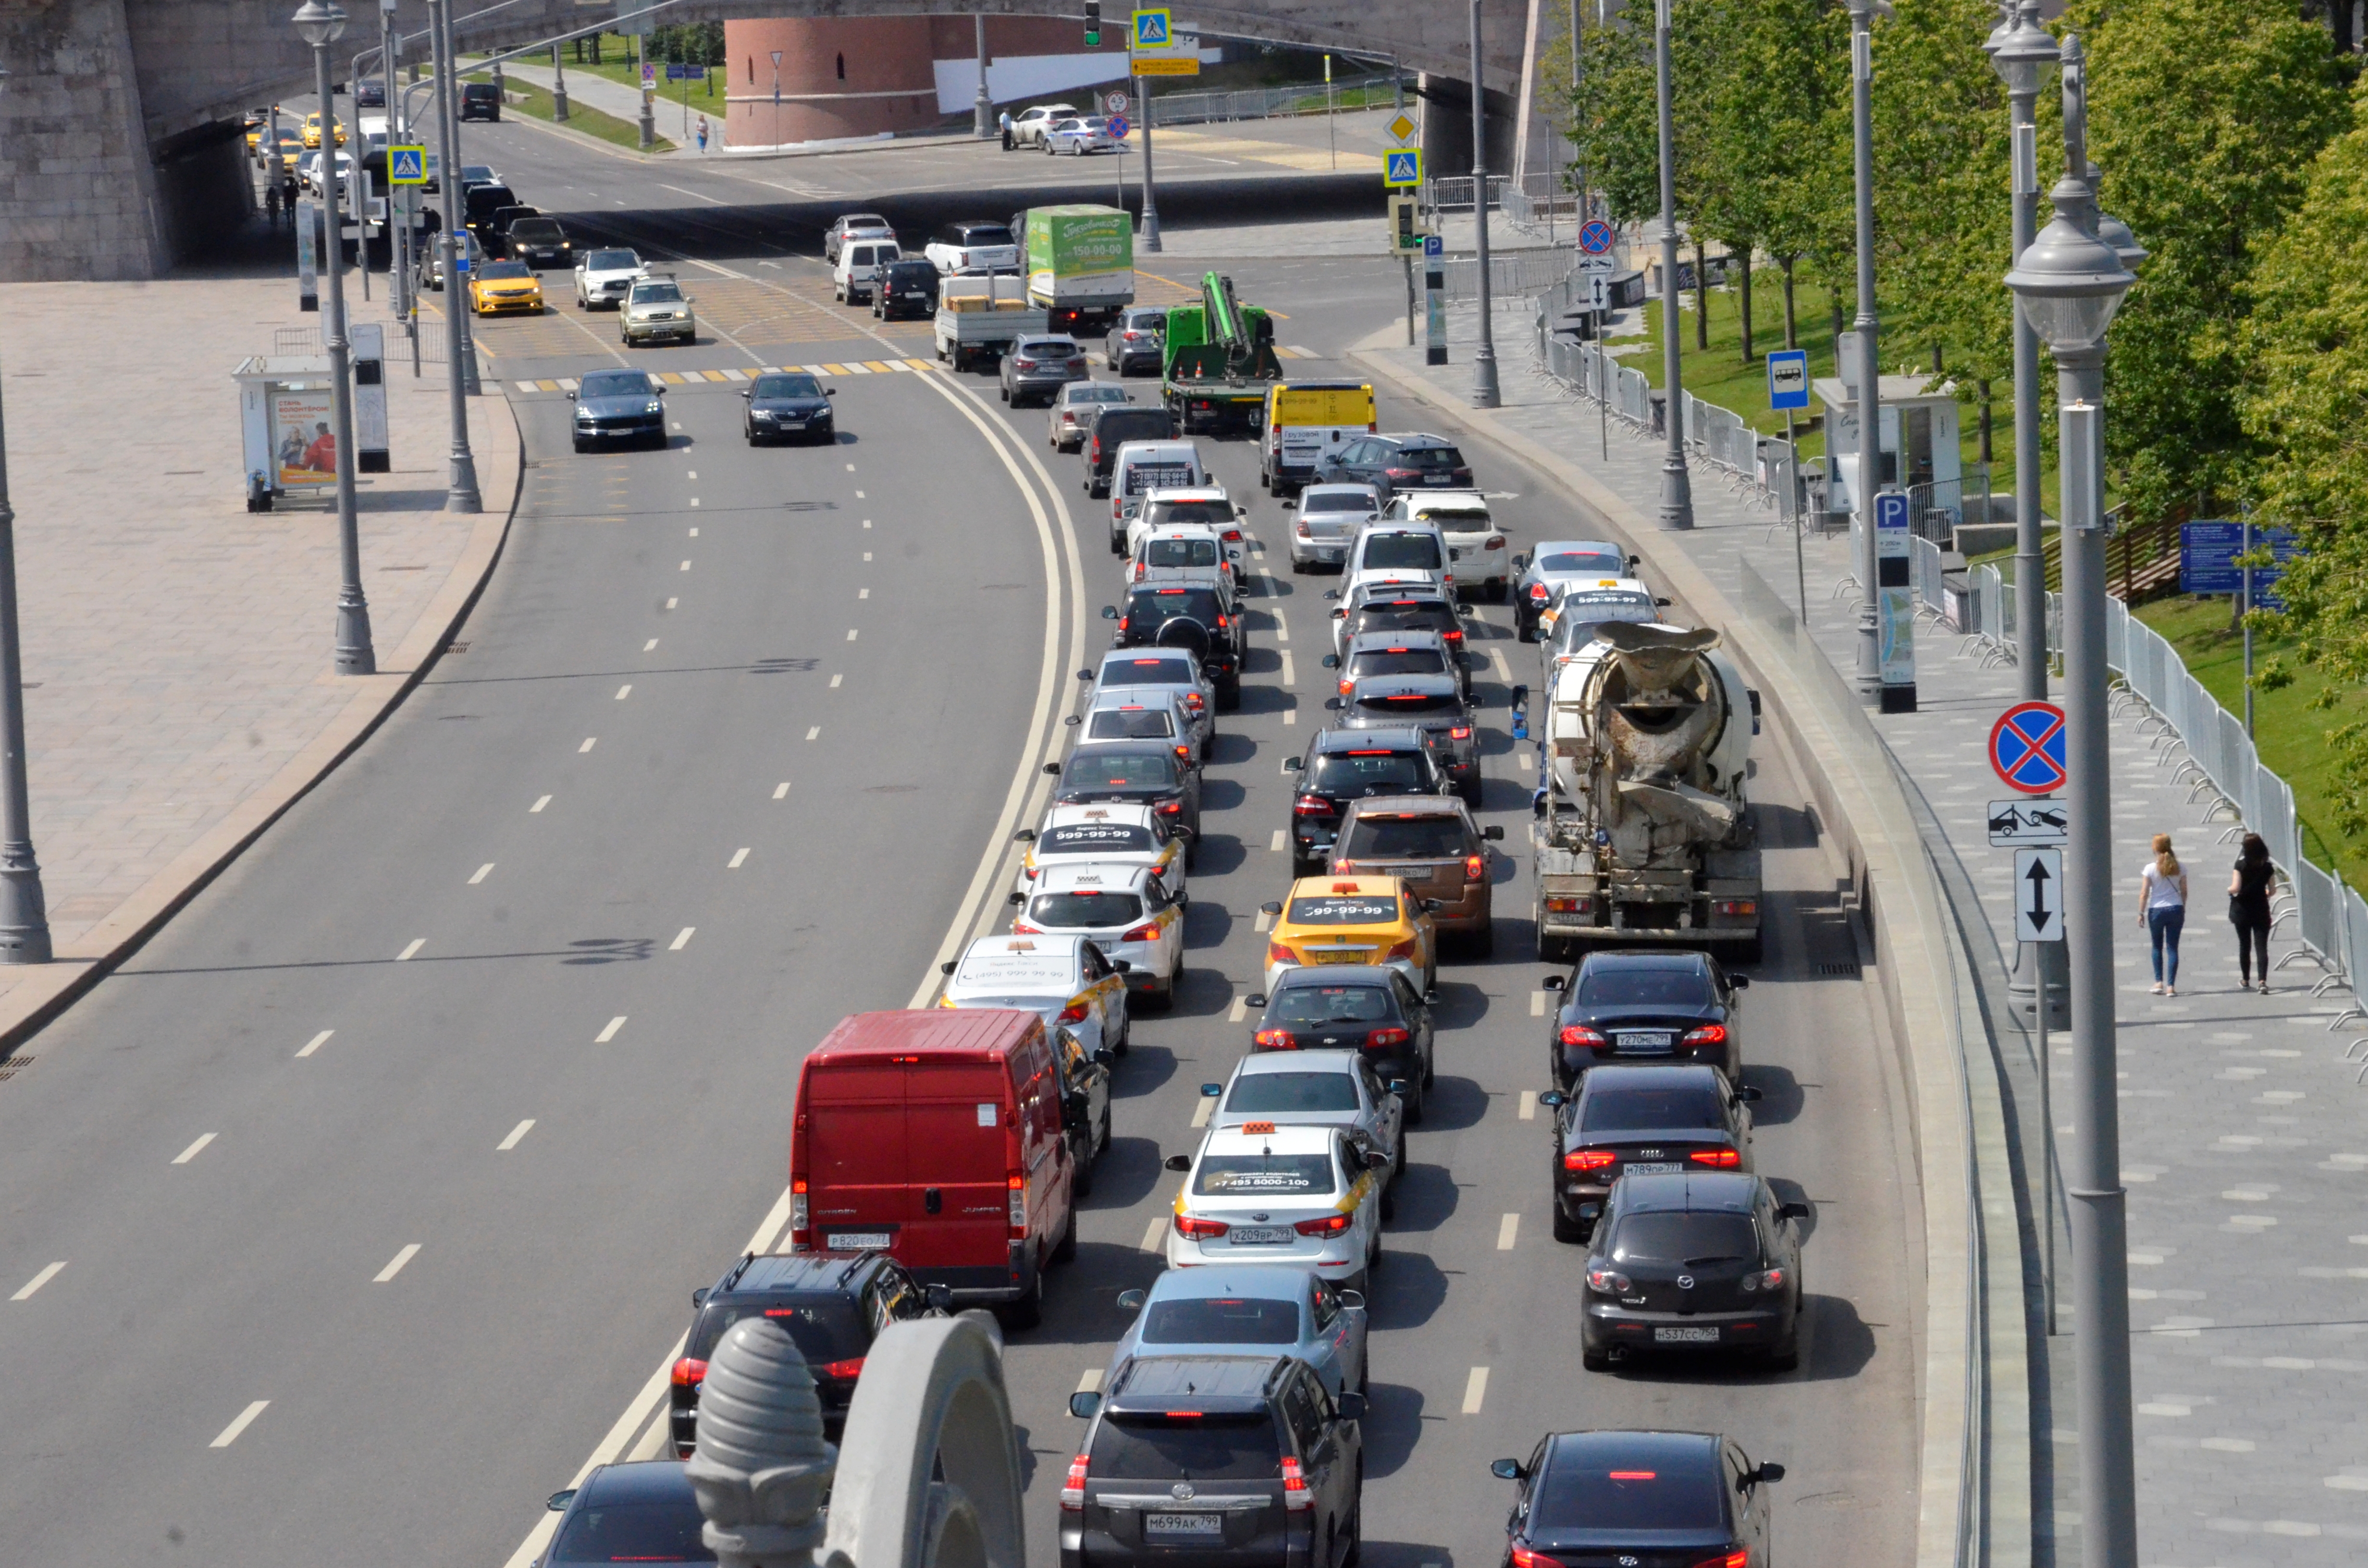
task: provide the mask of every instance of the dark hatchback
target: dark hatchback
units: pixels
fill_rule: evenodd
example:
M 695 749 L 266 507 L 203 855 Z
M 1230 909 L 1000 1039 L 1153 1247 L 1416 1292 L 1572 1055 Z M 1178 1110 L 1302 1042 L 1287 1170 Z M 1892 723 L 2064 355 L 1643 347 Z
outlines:
M 1495 1476 L 1519 1483 L 1504 1558 L 1507 1568 L 1555 1568 L 1618 1564 L 1622 1568 L 1772 1568 L 1768 1486 L 1784 1479 L 1783 1465 L 1754 1464 L 1736 1443 L 1713 1434 L 1601 1430 L 1549 1434 L 1526 1461 L 1500 1459 L 1490 1466 Z
M 703 1516 L 680 1460 L 655 1460 L 603 1465 L 594 1470 L 578 1486 L 552 1495 L 548 1506 L 561 1514 L 552 1546 L 537 1562 L 537 1568 L 566 1568 L 626 1562 L 715 1562 L 715 1553 L 702 1542 Z
M 1806 1203 L 1780 1203 L 1763 1177 L 1732 1171 L 1697 1175 L 1633 1176 L 1615 1186 L 1588 1260 L 1588 1290 L 1582 1322 L 1582 1357 L 1587 1368 L 1604 1370 L 1616 1358 L 1642 1349 L 1685 1354 L 1733 1349 L 1762 1358 L 1773 1370 L 1793 1370 L 1798 1364 L 1798 1322 L 1801 1289 L 1799 1240 L 1794 1221 L 1809 1215 Z
M 1285 769 L 1296 772 L 1290 836 L 1293 877 L 1307 876 L 1323 868 L 1337 836 L 1347 802 L 1372 796 L 1449 793 L 1450 785 L 1423 732 L 1409 726 L 1366 730 L 1333 729 L 1322 733 L 1305 756 L 1284 763 Z
M 1361 1546 L 1362 1395 L 1350 1392 L 1334 1400 L 1313 1368 L 1295 1358 L 1270 1356 L 1142 1357 L 1125 1362 L 1108 1393 L 1080 1392 L 1070 1399 L 1072 1414 L 1092 1420 L 1060 1492 L 1059 1568 L 1156 1562 L 1163 1568 L 1351 1568 Z
M 873 290 L 872 313 L 881 320 L 896 320 L 933 315 L 938 306 L 940 280 L 935 265 L 923 257 L 890 262 L 882 270 Z
M 1435 1031 L 1429 1003 L 1401 973 L 1388 966 L 1293 967 L 1281 973 L 1271 994 L 1248 996 L 1247 1006 L 1262 1009 L 1252 1034 L 1251 1052 L 1294 1050 L 1352 1049 L 1359 1051 L 1384 1084 L 1402 1079 L 1411 1086 L 1407 1119 L 1417 1122 L 1435 1068 Z
M 662 390 L 655 377 L 639 369 L 610 369 L 589 372 L 581 378 L 577 391 L 567 395 L 575 404 L 573 429 L 575 449 L 580 454 L 603 442 L 627 440 L 663 449 L 667 443 Z
M 1213 686 L 1219 709 L 1227 711 L 1238 707 L 1242 674 L 1247 653 L 1246 624 L 1227 594 L 1216 585 L 1165 581 L 1148 573 L 1144 580 L 1130 589 L 1124 608 L 1106 607 L 1103 615 L 1119 622 L 1115 647 L 1161 646 L 1181 648 L 1193 653 Z
M 1365 436 L 1349 441 L 1318 457 L 1312 483 L 1360 483 L 1373 485 L 1385 503 L 1397 492 L 1428 489 L 1474 489 L 1473 472 L 1456 446 L 1440 437 L 1426 434 Z
M 508 256 L 535 267 L 573 267 L 575 255 L 571 239 L 557 220 L 536 216 L 514 219 L 504 232 L 503 245 Z
M 1079 746 L 1064 763 L 1045 763 L 1044 771 L 1058 778 L 1053 795 L 1055 804 L 1121 803 L 1149 805 L 1173 825 L 1181 825 L 1197 838 L 1201 824 L 1201 782 L 1199 771 L 1177 756 L 1172 746 L 1163 742 L 1122 742 Z
M 464 198 L 464 225 L 491 254 L 497 254 L 498 234 L 494 226 L 495 216 L 501 210 L 519 206 L 516 194 L 507 185 L 489 184 L 468 187 Z
M 828 397 L 837 389 L 825 387 L 812 374 L 802 371 L 762 373 L 742 395 L 747 404 L 744 418 L 744 435 L 750 445 L 794 439 L 826 445 L 835 441 L 835 412 Z
M 1752 1169 L 1750 1103 L 1760 1098 L 1756 1087 L 1736 1087 L 1714 1066 L 1689 1064 L 1611 1065 L 1587 1074 L 1574 1097 L 1554 1090 L 1540 1096 L 1540 1103 L 1555 1109 L 1552 1223 L 1555 1239 L 1570 1243 L 1589 1240 L 1614 1183 L 1627 1176 Z
M 670 1371 L 669 1434 L 677 1458 L 689 1458 L 696 1443 L 698 1403 L 709 1359 L 729 1327 L 745 1318 L 764 1317 L 786 1330 L 804 1358 L 820 1399 L 826 1437 L 835 1440 L 843 1427 L 849 1402 L 872 1341 L 892 1323 L 942 1314 L 944 1310 L 885 1253 L 818 1251 L 786 1255 L 746 1255 L 714 1286 L 693 1291 L 694 1318 L 681 1358 Z
M 1477 724 L 1452 675 L 1377 675 L 1357 680 L 1347 697 L 1327 699 L 1326 707 L 1339 710 L 1338 728 L 1350 731 L 1410 725 L 1421 729 L 1452 791 L 1474 808 L 1480 804 L 1483 789 Z
M 1079 449 L 1086 474 L 1084 485 L 1090 496 L 1108 497 L 1118 448 L 1130 441 L 1175 439 L 1175 417 L 1166 406 L 1101 405 L 1081 440 Z
M 492 83 L 463 83 L 461 88 L 458 117 L 461 121 L 479 120 L 499 122 L 501 119 L 502 91 Z
M 1709 955 L 1692 951 L 1629 951 L 1590 952 L 1567 976 L 1549 975 L 1541 983 L 1545 990 L 1562 992 L 1562 1002 L 1549 1030 L 1550 1063 L 1556 1086 L 1566 1090 L 1586 1072 L 1600 1062 L 1643 1060 L 1706 1062 L 1736 1081 L 1743 1064 L 1737 1031 L 1738 991 L 1748 986 L 1748 976 L 1729 976 Z

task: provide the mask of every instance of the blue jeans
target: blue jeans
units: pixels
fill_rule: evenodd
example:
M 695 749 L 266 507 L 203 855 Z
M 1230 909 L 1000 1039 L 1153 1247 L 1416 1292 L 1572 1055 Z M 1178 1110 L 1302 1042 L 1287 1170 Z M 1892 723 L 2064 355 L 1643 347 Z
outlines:
M 2180 938 L 2183 926 L 2185 910 L 2183 905 L 2150 907 L 2146 913 L 2154 974 L 2157 983 L 2175 985 L 2178 972 Z

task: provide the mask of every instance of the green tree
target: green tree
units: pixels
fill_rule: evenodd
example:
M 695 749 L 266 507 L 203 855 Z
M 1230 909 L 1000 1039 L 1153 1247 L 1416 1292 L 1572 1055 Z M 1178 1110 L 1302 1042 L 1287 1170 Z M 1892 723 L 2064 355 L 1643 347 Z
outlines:
M 1659 210 L 1656 92 L 1650 30 L 1587 25 L 1582 28 L 1583 89 L 1569 110 L 1569 132 L 1577 155 L 1573 175 L 1582 172 L 1589 186 L 1601 194 L 1611 221 L 1622 226 L 1653 218 Z

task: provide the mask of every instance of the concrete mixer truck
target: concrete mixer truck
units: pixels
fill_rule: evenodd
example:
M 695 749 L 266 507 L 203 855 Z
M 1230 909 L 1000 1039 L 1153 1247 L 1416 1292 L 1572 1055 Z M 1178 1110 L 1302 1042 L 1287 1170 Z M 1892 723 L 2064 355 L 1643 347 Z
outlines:
M 1612 621 L 1557 663 L 1540 728 L 1540 772 L 1533 821 L 1538 955 L 1548 961 L 1574 958 L 1590 945 L 1676 944 L 1715 950 L 1725 962 L 1757 962 L 1761 953 L 1761 863 L 1744 795 L 1759 703 L 1713 631 Z

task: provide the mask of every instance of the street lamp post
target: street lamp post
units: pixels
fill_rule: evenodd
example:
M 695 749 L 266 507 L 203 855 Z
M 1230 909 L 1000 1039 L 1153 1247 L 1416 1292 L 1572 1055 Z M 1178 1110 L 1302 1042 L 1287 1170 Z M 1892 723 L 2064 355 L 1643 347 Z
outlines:
M 2013 325 L 2016 543 L 2015 547 L 2018 696 L 2024 700 L 2045 700 L 2049 682 L 2044 551 L 2040 493 L 2041 450 L 2038 343 L 2030 323 L 2018 311 Z M 2037 24 L 2035 0 L 1998 0 L 2002 21 L 1984 46 L 2009 94 L 2012 180 L 2012 265 L 2031 244 L 2036 228 L 2037 176 L 2035 101 L 2044 73 L 2058 62 L 2055 39 Z
M 30 830 L 18 613 L 14 548 L 14 512 L 7 496 L 5 434 L 0 434 L 0 750 L 5 750 L 5 778 L 0 778 L 0 964 L 46 963 L 52 958 L 52 945 L 45 911 L 45 900 Z M 274 106 L 275 135 L 268 150 L 276 178 L 279 158 Z M 0 69 L 0 83 L 9 74 Z
M 988 85 L 988 58 L 985 13 L 974 14 L 974 45 L 977 68 L 977 85 L 973 106 L 973 135 L 984 140 L 995 133 L 995 116 Z
M 438 242 L 447 340 L 450 441 L 446 510 L 458 514 L 481 513 L 482 500 L 468 431 L 467 399 L 474 375 L 473 352 L 467 332 L 465 292 L 459 264 L 465 258 L 465 199 L 458 158 L 453 63 L 449 22 L 450 0 L 430 0 L 431 73 L 435 79 L 443 221 Z
M 1871 22 L 1876 6 L 1886 0 L 1850 0 L 1854 151 L 1856 282 L 1858 307 L 1854 325 L 1859 359 L 1855 402 L 1859 423 L 1859 459 L 1853 493 L 1860 522 L 1857 573 L 1861 585 L 1854 686 L 1862 700 L 1879 701 L 1883 693 L 1877 548 L 1873 496 L 1881 482 L 1881 402 L 1879 383 L 1878 318 L 1873 253 L 1873 133 L 1871 106 Z
M 360 582 L 349 348 L 342 290 L 341 180 L 335 166 L 334 101 L 328 45 L 344 33 L 348 17 L 341 6 L 307 0 L 291 20 L 314 54 L 316 90 L 323 114 L 325 179 L 322 180 L 326 243 L 322 263 L 326 283 L 325 344 L 330 368 L 341 579 L 336 613 L 335 666 L 341 675 L 368 675 L 376 673 L 368 608 Z
M 1661 290 L 1664 331 L 1666 449 L 1657 523 L 1666 530 L 1691 530 L 1694 525 L 1690 480 L 1684 450 L 1681 342 L 1678 315 L 1677 271 L 1679 245 L 1674 197 L 1674 147 L 1670 75 L 1670 0 L 1656 0 L 1655 25 L 1662 270 Z
M 1485 141 L 1485 91 L 1483 82 L 1481 0 L 1469 0 L 1469 43 L 1471 64 L 1473 163 L 1475 216 L 1475 245 L 1478 274 L 1478 339 L 1474 357 L 1473 406 L 1483 408 L 1498 407 L 1501 398 L 1494 347 L 1487 212 L 1487 174 Z
M 553 119 L 555 123 L 566 122 L 570 117 L 570 108 L 564 73 L 562 46 L 554 42 L 552 46 L 552 62 L 554 74 L 553 100 Z
M 2100 236 L 2093 195 L 2087 182 L 2084 56 L 2077 36 L 2066 37 L 2061 54 L 2066 173 L 2050 195 L 2056 212 L 2005 278 L 2022 314 L 2056 360 L 2058 380 L 2068 824 L 2066 861 L 2075 1140 L 2066 1182 L 2073 1263 L 2082 1562 L 2089 1568 L 2134 1568 L 2136 1551 L 2124 1191 L 2119 1174 L 2105 624 L 2106 540 L 2102 514 L 2101 415 L 2105 332 L 2134 278 L 2115 247 Z

